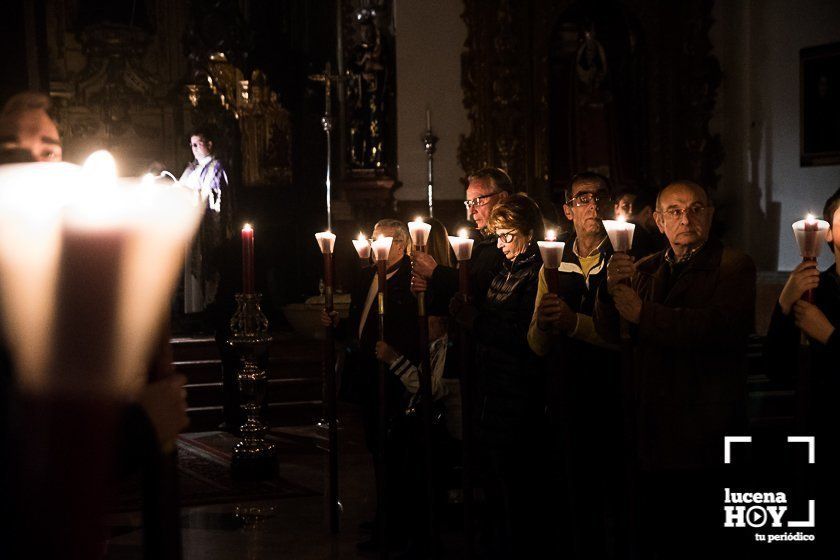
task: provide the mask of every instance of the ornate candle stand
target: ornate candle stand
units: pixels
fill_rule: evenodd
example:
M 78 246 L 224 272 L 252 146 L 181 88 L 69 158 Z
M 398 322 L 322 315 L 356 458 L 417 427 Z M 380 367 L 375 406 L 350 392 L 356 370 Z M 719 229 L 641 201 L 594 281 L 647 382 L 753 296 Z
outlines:
M 258 365 L 258 356 L 265 353 L 272 339 L 268 332 L 268 322 L 260 307 L 261 294 L 236 294 L 237 308 L 230 321 L 231 336 L 226 343 L 236 350 L 240 358 L 240 367 L 237 373 L 237 378 L 241 396 L 241 406 L 247 419 L 240 429 L 242 439 L 233 448 L 231 467 L 233 474 L 245 478 L 269 478 L 277 475 L 277 451 L 275 445 L 265 440 L 265 434 L 268 428 L 260 419 L 261 408 L 267 388 L 267 378 L 266 371 Z

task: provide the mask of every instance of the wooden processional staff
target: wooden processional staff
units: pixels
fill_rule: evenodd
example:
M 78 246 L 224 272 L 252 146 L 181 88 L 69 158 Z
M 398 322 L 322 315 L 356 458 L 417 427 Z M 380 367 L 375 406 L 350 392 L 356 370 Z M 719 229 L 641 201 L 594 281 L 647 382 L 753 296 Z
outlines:
M 419 292 L 417 296 L 419 349 L 421 358 L 421 366 L 419 370 L 420 400 L 420 410 L 422 414 L 422 430 L 423 435 L 429 532 L 431 539 L 431 550 L 436 551 L 438 531 L 435 513 L 434 496 L 435 484 L 433 466 L 432 420 L 433 406 L 432 375 L 429 348 L 428 318 L 426 306 L 426 292 Z M 415 221 L 409 222 L 408 226 L 415 252 L 425 254 L 432 225 L 423 222 L 418 216 Z
M 388 554 L 387 545 L 387 525 L 386 468 L 385 453 L 387 441 L 386 390 L 386 377 L 389 371 L 385 363 L 380 361 L 378 372 L 378 442 L 376 460 L 378 469 L 377 486 L 377 504 L 378 536 L 380 551 L 380 558 L 387 558 Z M 373 256 L 377 271 L 377 294 L 378 328 L 379 341 L 385 341 L 385 304 L 388 257 L 393 239 L 392 237 L 380 237 L 373 241 L 371 245 Z
M 465 558 L 473 558 L 474 544 L 473 501 L 474 497 L 473 488 L 472 412 L 473 408 L 472 397 L 472 378 L 470 352 L 467 329 L 462 326 L 459 331 L 460 359 L 460 377 L 462 412 L 463 476 L 463 503 L 465 542 Z M 457 260 L 459 273 L 459 293 L 467 300 L 470 296 L 470 273 L 469 266 L 474 241 L 468 237 L 466 229 L 461 229 L 458 236 L 448 236 L 449 241 Z

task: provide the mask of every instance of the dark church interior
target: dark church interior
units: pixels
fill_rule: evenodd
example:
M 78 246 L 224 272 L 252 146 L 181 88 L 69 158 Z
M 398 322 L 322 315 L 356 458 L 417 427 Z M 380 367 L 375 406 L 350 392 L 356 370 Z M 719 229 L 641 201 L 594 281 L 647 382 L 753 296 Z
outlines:
M 818 0 L 8 0 L 0 10 L 0 444 L 0 558 L 131 559 L 369 558 L 634 560 L 839 558 L 840 432 L 835 412 L 840 383 L 840 2 Z

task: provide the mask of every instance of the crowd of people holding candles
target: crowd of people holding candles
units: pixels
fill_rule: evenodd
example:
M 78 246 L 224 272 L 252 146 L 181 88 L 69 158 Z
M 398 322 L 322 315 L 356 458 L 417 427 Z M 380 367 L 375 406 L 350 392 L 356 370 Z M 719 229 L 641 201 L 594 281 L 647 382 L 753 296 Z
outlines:
M 346 346 L 341 392 L 360 401 L 367 444 L 375 459 L 377 517 L 365 528 L 375 534 L 361 548 L 382 552 L 403 548 L 406 558 L 437 554 L 442 513 L 452 487 L 460 486 L 469 554 L 489 558 L 706 558 L 741 545 L 738 532 L 723 529 L 720 508 L 723 488 L 741 483 L 721 460 L 724 436 L 747 433 L 745 354 L 747 339 L 754 329 L 756 273 L 751 257 L 711 236 L 715 206 L 706 188 L 686 179 L 668 183 L 656 195 L 615 192 L 608 177 L 585 171 L 570 178 L 562 207 L 567 226 L 546 225 L 537 202 L 517 191 L 504 170 L 487 167 L 468 176 L 465 206 L 477 229 L 450 236 L 439 220 L 379 220 L 370 236 L 352 240 L 358 256 L 349 320 L 341 320 L 332 307 L 335 245 L 346 242 L 328 231 L 315 235 L 324 258 L 325 304 L 322 320 L 330 338 Z M 840 347 L 840 189 L 825 200 L 821 219 L 811 214 L 791 226 L 803 260 L 789 276 L 774 308 L 765 351 L 770 376 L 799 377 L 798 386 L 807 400 L 798 428 L 821 441 L 817 484 L 823 502 L 836 503 L 838 457 L 832 409 Z M 61 161 L 61 144 L 42 95 L 16 97 L 0 114 L 3 163 Z M 173 375 L 145 386 L 135 404 L 122 411 L 141 435 L 133 439 L 166 448 L 186 423 L 184 378 Z M 243 292 L 253 292 L 253 228 L 243 228 Z M 0 397 L 11 403 L 13 368 L 3 351 Z M 835 258 L 830 268 L 819 272 L 816 260 L 825 242 Z M 3 441 L 13 441 L 5 414 L 0 429 Z M 338 518 L 336 480 L 330 487 L 334 518 Z M 821 523 L 832 528 L 832 508 L 823 508 Z M 328 376 L 328 393 L 336 394 L 335 378 Z M 330 423 L 331 449 L 335 449 L 335 422 Z M 325 351 L 326 361 L 334 368 L 335 356 Z M 826 536 L 818 546 L 834 546 Z
M 534 558 L 552 554 L 564 558 L 702 558 L 745 545 L 743 534 L 723 529 L 721 497 L 724 488 L 744 481 L 722 461 L 724 436 L 748 433 L 746 362 L 747 337 L 754 332 L 756 273 L 752 258 L 711 235 L 715 207 L 706 188 L 686 179 L 671 182 L 654 195 L 615 192 L 607 176 L 582 171 L 570 179 L 562 208 L 566 231 L 545 222 L 537 202 L 516 190 L 505 170 L 487 167 L 469 176 L 465 205 L 477 228 L 451 237 L 438 219 L 379 220 L 370 236 L 351 240 L 360 257 L 348 320 L 325 308 L 321 321 L 348 349 L 341 383 L 353 387 L 362 406 L 367 444 L 376 461 L 377 517 L 363 528 L 375 532 L 360 550 L 405 550 L 404 558 L 434 556 L 441 540 L 438 534 L 447 489 L 461 487 L 468 552 L 486 558 Z M 836 496 L 836 485 L 827 474 L 838 462 L 831 448 L 830 400 L 838 386 L 835 369 L 840 350 L 840 221 L 840 189 L 826 200 L 822 220 L 810 215 L 792 226 L 804 260 L 790 275 L 773 312 L 767 350 L 770 375 L 796 376 L 801 342 L 807 343 L 811 400 L 800 427 L 823 438 L 820 489 Z M 826 242 L 835 258 L 831 268 L 819 273 L 815 259 Z M 453 466 L 461 468 L 462 480 L 452 481 Z

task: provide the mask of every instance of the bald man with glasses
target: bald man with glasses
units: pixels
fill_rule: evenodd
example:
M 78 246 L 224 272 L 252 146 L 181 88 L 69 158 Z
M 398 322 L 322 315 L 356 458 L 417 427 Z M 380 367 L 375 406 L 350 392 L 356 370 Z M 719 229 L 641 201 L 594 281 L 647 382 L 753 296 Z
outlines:
M 619 317 L 630 323 L 635 432 L 634 442 L 639 506 L 640 558 L 706 558 L 726 550 L 724 540 L 738 536 L 721 532 L 720 495 L 723 485 L 738 486 L 731 468 L 724 471 L 721 456 L 724 436 L 744 433 L 746 392 L 745 359 L 747 336 L 753 331 L 756 275 L 753 259 L 709 236 L 714 210 L 706 190 L 694 182 L 682 180 L 669 184 L 659 194 L 654 218 L 660 231 L 667 237 L 669 247 L 636 263 L 626 255 L 614 254 L 608 266 L 606 285 L 600 286 L 595 312 L 596 329 L 605 339 L 619 341 Z M 685 505 L 680 516 L 662 515 L 673 505 L 674 495 Z

